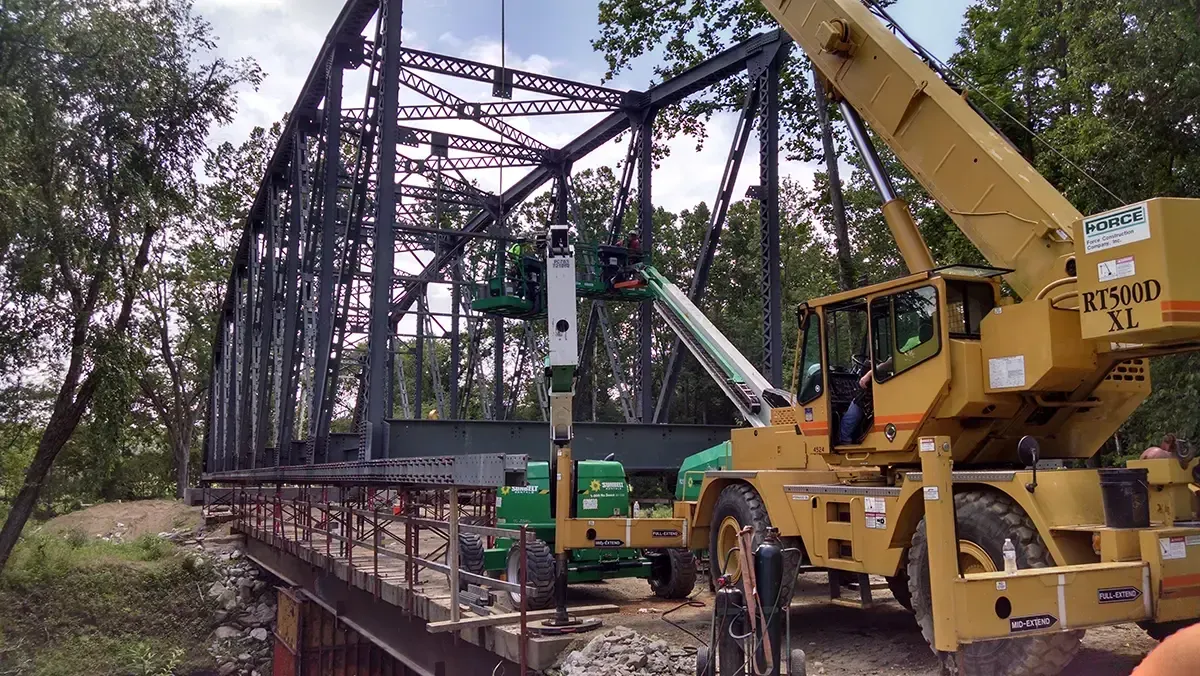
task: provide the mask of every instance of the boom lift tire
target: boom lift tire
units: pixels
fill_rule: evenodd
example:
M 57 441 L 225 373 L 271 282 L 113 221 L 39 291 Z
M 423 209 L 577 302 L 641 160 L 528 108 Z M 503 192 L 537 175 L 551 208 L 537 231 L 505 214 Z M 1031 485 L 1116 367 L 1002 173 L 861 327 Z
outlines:
M 959 541 L 959 567 L 965 573 L 1003 570 L 1002 546 L 1006 538 L 1012 538 L 1020 568 L 1039 568 L 1054 565 L 1049 553 L 1029 516 L 1009 497 L 990 491 L 966 491 L 955 494 L 956 529 Z M 966 660 L 966 673 L 975 676 L 1054 676 L 1060 673 L 1077 653 L 1084 631 L 1075 631 L 1020 638 L 974 643 L 962 647 Z M 926 528 L 924 517 L 914 533 L 908 559 L 908 576 L 914 614 L 925 639 L 933 647 L 933 622 Z
M 648 552 L 651 559 L 651 574 L 648 581 L 652 590 L 658 597 L 668 599 L 683 599 L 688 597 L 694 589 L 697 577 L 696 559 L 690 550 L 683 549 L 667 549 Z
M 460 532 L 458 536 L 459 544 L 459 568 L 479 575 L 485 575 L 484 560 L 484 543 L 478 534 L 472 533 Z M 460 588 L 465 590 L 468 584 L 467 580 L 460 580 Z
M 772 525 L 769 516 L 760 496 L 751 485 L 744 483 L 735 483 L 724 488 L 716 501 L 711 522 L 709 558 L 710 576 L 714 578 L 726 573 L 726 554 L 730 548 L 736 546 L 736 534 L 746 525 L 754 525 L 753 548 L 757 548 L 763 538 L 766 528 Z M 790 604 L 802 557 L 801 553 L 802 543 L 798 537 L 783 537 L 784 556 L 783 584 L 780 591 L 780 602 L 784 605 Z M 729 555 L 728 567 L 736 584 L 741 584 L 741 576 L 735 555 Z
M 909 586 L 909 579 L 907 570 L 908 564 L 908 550 L 906 549 L 901 557 L 897 574 L 893 576 L 889 576 L 885 578 L 889 589 L 898 603 L 908 611 L 913 611 L 912 596 Z
M 528 594 L 526 601 L 526 610 L 540 610 L 548 608 L 554 603 L 554 592 L 556 572 L 556 562 L 554 554 L 547 544 L 538 538 L 527 542 L 527 556 L 526 590 Z M 520 549 L 519 542 L 515 542 L 509 550 L 506 569 L 506 581 L 520 584 Z M 509 599 L 514 608 L 520 608 L 521 593 L 508 591 Z

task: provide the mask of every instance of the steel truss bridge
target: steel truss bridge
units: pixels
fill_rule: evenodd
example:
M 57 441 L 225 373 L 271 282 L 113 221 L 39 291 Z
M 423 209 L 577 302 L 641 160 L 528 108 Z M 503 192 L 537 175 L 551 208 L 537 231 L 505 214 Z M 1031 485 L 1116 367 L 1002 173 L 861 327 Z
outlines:
M 483 316 L 470 310 L 485 250 L 513 237 L 506 215 L 548 186 L 554 222 L 579 221 L 571 167 L 598 147 L 626 134 L 628 139 L 616 194 L 604 224 L 610 244 L 616 241 L 636 190 L 636 221 L 644 250 L 653 252 L 653 125 L 658 112 L 729 78 L 744 77 L 749 85 L 687 296 L 701 300 L 750 137 L 758 130 L 760 176 L 754 194 L 760 208 L 763 375 L 775 385 L 782 385 L 778 140 L 780 68 L 790 49 L 790 38 L 780 30 L 759 34 L 645 91 L 624 91 L 418 50 L 402 44 L 402 0 L 347 0 L 323 44 L 282 130 L 242 230 L 220 311 L 204 440 L 204 485 L 223 488 L 262 564 L 305 569 L 261 532 L 263 514 L 273 515 L 274 538 L 283 532 L 285 491 L 293 502 L 314 496 L 451 484 L 482 454 L 527 454 L 538 460 L 548 451 L 546 423 L 512 420 L 514 403 L 539 371 L 535 334 L 518 321 Z M 653 392 L 652 310 L 649 300 L 637 308 L 637 363 L 623 366 L 614 347 L 604 302 L 596 300 L 585 313 L 579 389 L 585 390 L 595 352 L 602 352 L 615 375 L 626 423 L 580 423 L 576 428 L 575 458 L 602 457 L 615 448 L 638 449 L 625 463 L 630 472 L 672 472 L 683 457 L 728 439 L 728 427 L 665 424 L 682 357 L 678 340 L 671 349 L 659 392 Z M 551 147 L 509 123 L 514 117 L 603 113 L 591 127 L 561 147 Z M 478 172 L 503 168 L 526 173 L 496 194 L 479 187 Z M 491 101 L 468 100 L 431 79 L 491 85 Z M 336 547 L 325 565 L 354 580 L 356 560 L 338 559 Z M 322 585 L 297 572 L 293 580 L 319 602 Z M 447 312 L 431 308 L 431 288 L 451 297 Z M 309 523 L 313 507 L 307 503 L 290 520 Z M 449 342 L 446 369 L 433 348 Z M 441 468 L 428 476 L 420 473 L 423 461 Z M 316 533 L 328 551 L 334 532 Z M 421 419 L 431 404 L 442 419 Z M 457 133 L 461 127 L 481 128 L 477 135 Z M 409 377 L 432 386 L 408 388 Z M 402 106 L 416 94 L 427 103 Z M 454 120 L 456 133 L 437 130 Z

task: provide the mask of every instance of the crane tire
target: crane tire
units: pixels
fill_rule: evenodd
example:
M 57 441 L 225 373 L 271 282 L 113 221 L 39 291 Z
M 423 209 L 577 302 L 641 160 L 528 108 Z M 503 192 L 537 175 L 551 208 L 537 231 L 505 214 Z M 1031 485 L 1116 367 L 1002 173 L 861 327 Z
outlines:
M 1006 538 L 1011 538 L 1017 550 L 1017 560 L 1019 568 L 1042 568 L 1055 564 L 1029 516 L 1010 498 L 997 492 L 973 490 L 954 494 L 954 502 L 959 548 L 960 569 L 967 573 L 975 565 L 979 571 L 1003 569 L 1002 547 Z M 1060 673 L 1078 652 L 1084 631 L 1070 631 L 1028 637 L 975 643 L 964 646 L 967 673 L 973 676 L 1054 676 Z M 913 536 L 908 559 L 908 575 L 914 615 L 927 642 L 933 648 L 933 620 L 928 559 L 926 520 L 922 518 Z M 979 558 L 986 555 L 991 564 Z M 948 659 L 949 655 L 939 654 L 941 659 Z
M 909 581 L 907 569 L 908 563 L 908 550 L 906 549 L 901 557 L 897 574 L 893 576 L 889 576 L 885 578 L 889 589 L 893 595 L 894 599 L 903 607 L 910 612 L 913 610 L 912 595 L 909 586 Z
M 724 573 L 725 552 L 720 544 L 722 526 L 728 520 L 739 528 L 751 524 L 754 528 L 753 548 L 761 543 L 767 527 L 772 526 L 771 521 L 760 495 L 750 484 L 736 483 L 725 487 L 718 497 L 714 506 L 710 532 L 709 565 L 712 579 Z M 782 542 L 785 552 L 783 556 L 784 565 L 782 586 L 780 592 L 780 605 L 787 607 L 790 603 L 802 558 L 802 543 L 799 537 L 782 537 Z M 735 584 L 741 585 L 740 574 Z

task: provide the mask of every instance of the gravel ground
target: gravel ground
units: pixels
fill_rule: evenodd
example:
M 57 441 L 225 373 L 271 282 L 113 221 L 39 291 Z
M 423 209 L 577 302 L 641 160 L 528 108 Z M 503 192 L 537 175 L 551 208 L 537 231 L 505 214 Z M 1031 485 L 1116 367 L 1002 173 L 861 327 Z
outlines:
M 800 578 L 790 616 L 792 646 L 803 648 L 807 652 L 810 675 L 847 676 L 937 676 L 937 663 L 908 612 L 892 600 L 887 590 L 875 592 L 879 605 L 867 610 L 834 606 L 826 602 L 827 585 L 824 575 L 812 574 Z M 664 621 L 661 615 L 680 604 L 675 601 L 664 601 L 653 596 L 645 580 L 623 579 L 571 586 L 571 603 L 616 603 L 622 605 L 621 615 L 604 617 L 605 627 L 624 626 L 665 640 L 673 646 L 697 646 L 698 640 Z M 1157 643 L 1134 624 L 1092 629 L 1086 634 L 1080 654 L 1064 672 L 1064 676 L 1123 676 L 1128 674 Z M 703 607 L 684 606 L 666 617 L 696 635 L 707 638 L 712 597 L 706 589 L 696 597 Z

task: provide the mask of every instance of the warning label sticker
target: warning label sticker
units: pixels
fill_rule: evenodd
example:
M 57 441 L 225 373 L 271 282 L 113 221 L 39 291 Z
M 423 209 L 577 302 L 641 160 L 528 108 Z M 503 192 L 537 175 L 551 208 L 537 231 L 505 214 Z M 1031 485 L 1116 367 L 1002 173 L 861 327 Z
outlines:
M 1026 383 L 1025 363 L 1023 354 L 1009 357 L 995 358 L 988 359 L 989 373 L 989 388 L 994 389 L 1024 387 Z
M 1112 260 L 1104 261 L 1097 264 L 1099 281 L 1103 282 L 1128 277 L 1134 276 L 1136 269 L 1133 255 Z
M 1186 536 L 1185 541 L 1186 546 L 1191 546 L 1200 545 L 1200 535 L 1189 535 L 1191 536 Z
M 929 501 L 935 501 L 939 500 L 939 491 L 937 486 L 925 486 L 923 489 L 924 500 Z
M 598 509 L 598 498 L 584 498 L 582 501 L 582 508 L 586 510 L 593 510 Z
M 1161 556 L 1163 560 L 1182 559 L 1187 558 L 1186 543 L 1185 537 L 1179 536 L 1174 537 L 1169 537 L 1159 538 Z
M 886 504 L 884 498 L 870 497 L 865 497 L 864 502 L 866 527 L 870 529 L 886 529 L 887 525 L 886 516 Z

